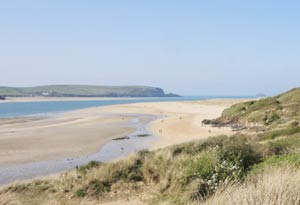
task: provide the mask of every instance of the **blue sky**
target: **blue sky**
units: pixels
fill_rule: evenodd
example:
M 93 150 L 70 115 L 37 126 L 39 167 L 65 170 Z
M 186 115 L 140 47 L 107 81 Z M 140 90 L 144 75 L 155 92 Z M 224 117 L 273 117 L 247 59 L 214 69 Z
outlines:
M 152 0 L 144 1 L 140 0 L 82 1 L 76 0 L 10 1 L 0 1 L 0 69 L 1 75 L 0 86 L 27 86 L 49 84 L 85 84 L 108 85 L 146 85 L 162 87 L 167 91 L 188 95 L 252 95 L 258 93 L 275 94 L 300 85 L 300 1 L 206 1 Z

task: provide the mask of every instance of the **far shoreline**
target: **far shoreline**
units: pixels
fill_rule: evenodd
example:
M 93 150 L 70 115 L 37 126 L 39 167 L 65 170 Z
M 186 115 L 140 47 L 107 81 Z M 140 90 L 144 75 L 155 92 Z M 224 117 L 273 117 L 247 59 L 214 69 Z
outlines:
M 109 100 L 130 100 L 139 99 L 143 97 L 45 97 L 39 96 L 37 97 L 6 97 L 6 99 L 4 100 L 0 100 L 0 103 L 20 102 L 42 102 L 61 101 L 91 101 L 96 100 L 94 101 Z
M 198 97 L 199 99 L 195 99 L 195 101 L 202 100 L 208 100 L 213 99 L 217 100 L 226 99 L 259 99 L 262 97 L 248 96 L 217 96 L 219 95 L 213 96 L 205 96 L 207 95 L 200 96 L 196 95 L 198 96 L 177 96 L 151 97 L 55 97 L 43 96 L 23 97 L 5 97 L 5 99 L 4 100 L 0 100 L 0 103 L 24 102 L 49 102 L 70 101 L 93 101 L 120 100 L 130 100 L 151 99 L 183 99 L 187 98 L 186 102 L 187 101 L 192 101 L 189 98 L 195 97 L 196 98 Z M 200 100 L 200 97 L 204 98 Z

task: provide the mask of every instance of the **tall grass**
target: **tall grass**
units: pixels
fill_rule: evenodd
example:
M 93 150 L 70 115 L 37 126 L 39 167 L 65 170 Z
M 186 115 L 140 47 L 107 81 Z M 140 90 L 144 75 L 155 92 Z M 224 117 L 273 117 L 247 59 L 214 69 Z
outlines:
M 76 170 L 62 174 L 58 179 L 52 180 L 42 180 L 20 185 L 12 186 L 5 190 L 0 191 L 0 196 L 6 193 L 15 193 L 21 202 L 26 204 L 26 200 L 30 200 L 39 204 L 47 203 L 42 198 L 55 198 L 65 203 L 90 200 L 100 201 L 115 200 L 125 197 L 132 196 L 145 190 L 150 190 L 148 203 L 156 203 L 164 201 L 174 204 L 181 204 L 198 200 L 205 200 L 215 193 L 220 185 L 232 182 L 238 183 L 243 180 L 247 173 L 253 165 L 261 161 L 262 157 L 260 153 L 256 151 L 255 145 L 249 143 L 247 138 L 243 136 L 228 137 L 224 136 L 220 136 L 206 141 L 190 143 L 158 150 L 153 152 L 143 151 L 132 157 L 112 163 L 102 163 L 92 162 Z M 41 198 L 33 198 L 33 195 L 44 196 Z
M 272 168 L 266 169 L 263 173 L 249 179 L 241 185 L 228 186 L 225 190 L 218 192 L 211 198 L 203 204 L 212 205 L 279 205 L 299 205 L 300 201 L 300 170 L 293 167 L 281 167 L 279 168 Z
M 142 194 L 148 196 L 142 201 L 147 204 L 159 204 L 163 202 L 169 204 L 201 203 L 206 201 L 217 200 L 218 195 L 223 198 L 223 194 L 231 192 L 235 193 L 235 189 L 247 189 L 245 187 L 255 182 L 248 177 L 255 176 L 259 179 L 265 180 L 262 170 L 272 165 L 277 164 L 279 168 L 285 166 L 286 163 L 299 166 L 299 155 L 297 150 L 300 146 L 299 136 L 295 134 L 291 137 L 285 138 L 262 144 L 259 137 L 256 142 L 252 136 L 240 135 L 239 134 L 231 137 L 225 136 L 212 137 L 204 141 L 194 142 L 178 145 L 154 151 L 142 151 L 135 155 L 115 162 L 106 163 L 92 162 L 75 170 L 61 174 L 58 178 L 52 179 L 36 180 L 29 183 L 13 185 L 5 189 L 0 190 L 0 200 L 9 204 L 12 195 L 14 201 L 23 204 L 48 204 L 50 198 L 53 204 L 77 204 L 90 202 L 101 203 L 107 201 L 113 201 L 136 197 Z M 281 152 L 277 150 L 289 150 L 289 152 Z M 219 200 L 211 202 L 217 204 Z M 254 199 L 260 199 L 258 195 Z

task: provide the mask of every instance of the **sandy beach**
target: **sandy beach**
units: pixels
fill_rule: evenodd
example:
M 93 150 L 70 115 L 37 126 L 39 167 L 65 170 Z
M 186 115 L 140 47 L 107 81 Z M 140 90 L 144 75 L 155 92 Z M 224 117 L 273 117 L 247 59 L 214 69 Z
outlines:
M 114 116 L 107 117 L 103 115 L 99 116 L 95 115 L 92 110 L 78 113 L 71 113 L 61 116 L 46 118 L 30 118 L 10 120 L 5 119 L 2 121 L 9 121 L 9 123 L 0 123 L 0 165 L 10 165 L 47 160 L 62 159 L 68 157 L 76 157 L 95 152 L 105 143 L 111 139 L 125 136 L 134 130 L 130 128 L 121 126 L 121 124 L 130 120 L 130 117 Z
M 230 134 L 233 132 L 228 128 L 215 128 L 202 126 L 201 120 L 218 117 L 224 109 L 235 103 L 244 100 L 228 99 L 218 100 L 193 101 L 189 102 L 165 102 L 141 103 L 91 108 L 69 112 L 47 118 L 35 117 L 26 118 L 0 119 L 0 165 L 13 165 L 48 160 L 56 160 L 63 159 L 67 157 L 76 157 L 93 153 L 97 151 L 106 143 L 115 138 L 123 137 L 134 131 L 133 128 L 124 125 L 132 119 L 131 114 L 147 114 L 160 116 L 164 116 L 164 118 L 152 121 L 149 126 L 150 131 L 160 138 L 151 145 L 152 149 L 159 148 L 171 145 L 220 134 Z

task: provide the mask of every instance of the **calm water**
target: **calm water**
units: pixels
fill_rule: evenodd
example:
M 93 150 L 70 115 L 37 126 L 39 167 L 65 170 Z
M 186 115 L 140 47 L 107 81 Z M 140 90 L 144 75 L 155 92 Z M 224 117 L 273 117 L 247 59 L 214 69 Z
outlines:
M 195 96 L 191 97 L 181 97 L 159 98 L 143 98 L 133 99 L 119 100 L 121 99 L 115 100 L 101 100 L 79 101 L 57 101 L 35 102 L 16 102 L 0 103 L 0 117 L 2 118 L 9 117 L 13 117 L 35 115 L 47 115 L 51 113 L 68 111 L 87 108 L 92 107 L 112 105 L 121 104 L 135 103 L 142 102 L 150 102 L 173 101 L 181 101 L 200 100 L 218 98 L 225 98 L 226 97 L 215 96 Z M 225 96 L 228 98 L 239 98 L 242 96 Z

